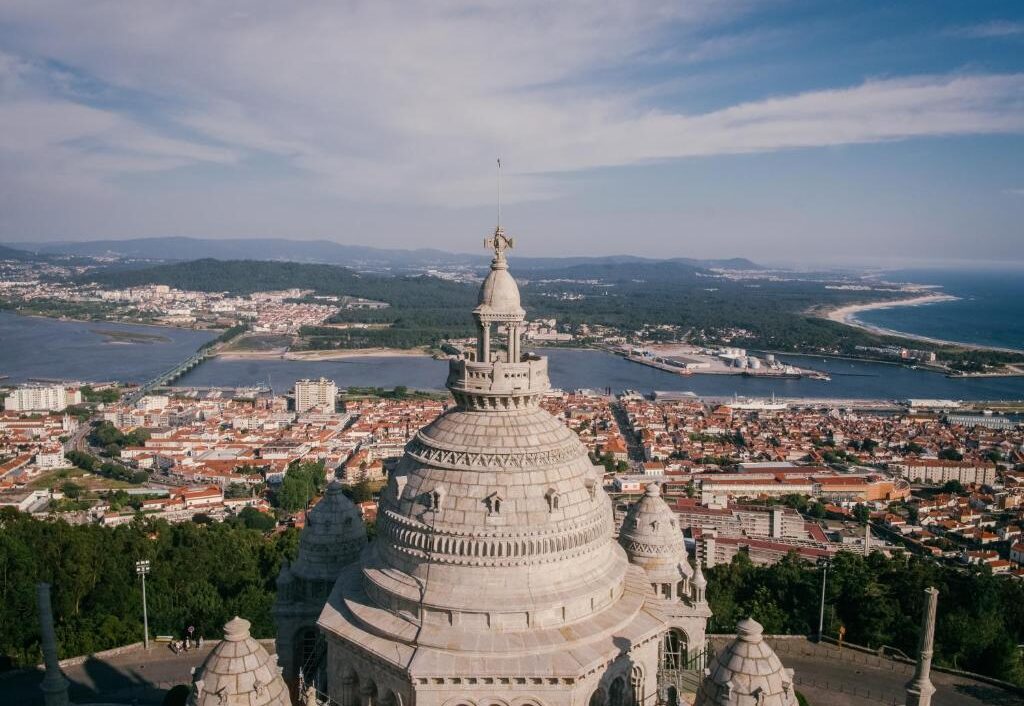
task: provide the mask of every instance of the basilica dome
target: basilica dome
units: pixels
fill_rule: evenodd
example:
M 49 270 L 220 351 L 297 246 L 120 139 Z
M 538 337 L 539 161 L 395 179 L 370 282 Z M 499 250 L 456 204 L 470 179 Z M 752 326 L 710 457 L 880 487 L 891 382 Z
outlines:
M 504 254 L 513 242 L 499 228 L 488 242 L 496 252 L 474 313 L 479 334 L 476 348 L 450 358 L 447 385 L 457 404 L 413 436 L 379 499 L 376 539 L 367 546 L 358 564 L 343 571 L 318 622 L 328 641 L 329 670 L 342 702 L 373 673 L 373 688 L 384 705 L 414 697 L 417 704 L 447 704 L 446 699 L 479 691 L 489 704 L 499 694 L 536 692 L 541 686 L 577 703 L 608 697 L 617 706 L 631 688 L 641 702 L 654 693 L 659 636 L 665 627 L 663 615 L 652 603 L 649 582 L 641 568 L 630 564 L 614 537 L 612 505 L 602 486 L 602 475 L 575 434 L 539 405 L 549 386 L 546 358 L 519 352 L 523 311 Z M 504 325 L 504 341 L 491 341 L 493 325 Z

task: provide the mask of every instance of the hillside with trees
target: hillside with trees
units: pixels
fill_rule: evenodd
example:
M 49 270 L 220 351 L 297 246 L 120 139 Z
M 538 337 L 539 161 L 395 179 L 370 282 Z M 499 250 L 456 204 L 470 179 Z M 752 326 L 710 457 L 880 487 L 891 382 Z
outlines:
M 734 279 L 685 261 L 598 262 L 565 267 L 513 268 L 530 318 L 554 318 L 570 326 L 585 324 L 612 327 L 628 337 L 643 323 L 650 338 L 674 338 L 684 334 L 694 343 L 728 343 L 753 349 L 865 356 L 858 346 L 906 345 L 905 339 L 877 335 L 821 318 L 814 311 L 870 300 L 906 298 L 906 294 L 895 290 L 866 292 L 830 286 L 834 279 Z M 290 262 L 206 259 L 139 269 L 91 273 L 84 280 L 115 288 L 161 283 L 181 289 L 239 294 L 294 288 L 308 289 L 321 296 L 357 297 L 389 303 L 384 309 L 344 309 L 329 323 L 362 323 L 374 325 L 364 328 L 306 327 L 300 347 L 315 349 L 383 347 L 404 348 L 437 344 L 445 339 L 469 336 L 474 332 L 469 311 L 476 305 L 477 285 L 426 276 L 364 274 L 342 266 Z M 954 350 L 917 342 L 913 346 L 941 351 L 963 369 L 975 369 L 991 363 L 1024 362 L 1024 356 L 1000 352 Z M 664 325 L 675 329 L 659 332 L 656 327 Z

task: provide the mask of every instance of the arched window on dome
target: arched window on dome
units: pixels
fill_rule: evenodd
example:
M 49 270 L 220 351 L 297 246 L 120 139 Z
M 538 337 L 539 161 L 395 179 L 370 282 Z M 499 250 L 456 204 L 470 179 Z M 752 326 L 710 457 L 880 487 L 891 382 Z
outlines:
M 683 631 L 676 628 L 671 628 L 663 635 L 662 654 L 662 668 L 665 670 L 680 670 L 685 669 L 688 661 L 688 640 L 686 635 Z
M 625 699 L 625 680 L 621 677 L 616 677 L 612 682 L 609 689 L 609 701 L 608 706 L 627 706 Z
M 631 671 L 631 680 L 632 702 L 633 706 L 642 706 L 645 700 L 644 685 L 644 675 L 642 667 L 638 665 L 634 665 Z
M 554 488 L 549 488 L 545 494 L 546 499 L 549 507 L 549 512 L 559 509 L 559 492 Z
M 487 507 L 488 513 L 490 515 L 496 515 L 500 514 L 503 500 L 497 491 L 486 497 L 484 501 Z

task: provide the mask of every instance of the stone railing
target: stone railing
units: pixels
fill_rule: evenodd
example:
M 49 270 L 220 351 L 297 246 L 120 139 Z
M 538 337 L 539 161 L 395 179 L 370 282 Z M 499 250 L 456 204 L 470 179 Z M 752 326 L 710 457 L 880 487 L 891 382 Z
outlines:
M 476 409 L 512 409 L 538 403 L 542 395 L 550 388 L 546 358 L 538 358 L 515 363 L 498 361 L 491 363 L 454 359 L 450 359 L 447 386 L 461 406 Z

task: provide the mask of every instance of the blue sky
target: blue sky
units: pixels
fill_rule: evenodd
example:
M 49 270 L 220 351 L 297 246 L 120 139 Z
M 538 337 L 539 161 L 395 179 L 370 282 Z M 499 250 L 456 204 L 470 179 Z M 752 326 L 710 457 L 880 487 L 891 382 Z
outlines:
M 388 247 L 474 248 L 494 222 L 494 158 L 504 159 L 504 222 L 527 254 L 631 253 L 651 256 L 748 257 L 767 262 L 829 264 L 1024 260 L 1024 4 L 1018 2 L 861 2 L 817 1 L 590 2 L 311 2 L 295 4 L 264 0 L 165 3 L 8 1 L 0 7 L 0 240 L 17 241 L 162 236 L 323 238 Z

